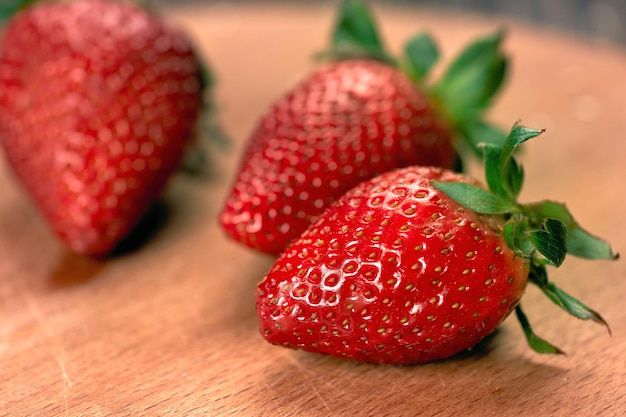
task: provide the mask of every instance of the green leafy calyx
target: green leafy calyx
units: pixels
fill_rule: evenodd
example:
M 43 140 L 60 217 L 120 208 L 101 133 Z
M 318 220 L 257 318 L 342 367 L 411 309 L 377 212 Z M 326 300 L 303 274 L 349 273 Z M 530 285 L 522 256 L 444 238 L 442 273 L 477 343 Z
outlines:
M 19 11 L 33 4 L 36 0 L 3 0 L 0 4 L 0 26 L 3 26 L 6 21 L 15 14 Z
M 478 157 L 483 154 L 478 144 L 485 142 L 501 145 L 506 137 L 505 133 L 485 120 L 484 113 L 491 104 L 505 81 L 508 61 L 501 49 L 502 40 L 505 34 L 501 31 L 477 39 L 466 47 L 448 66 L 440 80 L 426 83 L 430 72 L 436 65 L 440 57 L 439 49 L 434 39 L 428 33 L 419 33 L 408 40 L 404 47 L 402 57 L 396 58 L 387 51 L 378 30 L 374 17 L 364 0 L 342 0 L 330 41 L 330 48 L 320 55 L 325 58 L 336 59 L 366 58 L 381 61 L 397 67 L 405 73 L 430 97 L 438 109 L 468 146 Z
M 560 267 L 568 254 L 578 257 L 590 259 L 615 259 L 619 256 L 613 252 L 609 244 L 583 229 L 575 220 L 564 204 L 547 200 L 529 204 L 520 204 L 517 199 L 523 185 L 524 173 L 522 166 L 515 160 L 514 155 L 519 146 L 529 140 L 540 135 L 543 131 L 515 124 L 506 139 L 499 145 L 493 142 L 477 144 L 483 150 L 486 182 L 488 189 L 465 183 L 435 182 L 435 186 L 460 204 L 480 214 L 489 215 L 503 215 L 506 221 L 503 231 L 503 236 L 509 247 L 519 256 L 527 260 L 530 265 L 529 281 L 539 287 L 548 298 L 565 311 L 579 319 L 590 320 L 608 327 L 606 321 L 596 312 L 548 281 L 547 266 Z M 538 352 L 547 353 L 562 353 L 559 349 L 535 335 L 523 311 L 518 307 L 516 314 L 521 324 L 530 346 Z
M 373 15 L 365 2 L 358 0 L 343 0 L 341 4 L 334 28 L 331 35 L 330 49 L 322 53 L 322 57 L 338 60 L 356 58 L 362 58 L 373 59 L 383 61 L 396 66 L 396 60 L 390 55 L 386 51 L 378 31 Z

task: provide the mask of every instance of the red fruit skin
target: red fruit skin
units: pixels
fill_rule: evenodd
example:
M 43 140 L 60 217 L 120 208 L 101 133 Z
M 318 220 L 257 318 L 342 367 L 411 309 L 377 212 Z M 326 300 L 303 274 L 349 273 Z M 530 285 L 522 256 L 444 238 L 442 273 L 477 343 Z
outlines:
M 482 216 L 462 207 L 431 185 L 432 180 L 473 182 L 469 178 L 438 168 L 408 167 L 379 176 L 354 188 L 328 209 L 277 261 L 257 289 L 257 308 L 261 333 L 267 341 L 277 345 L 372 363 L 413 364 L 447 358 L 474 346 L 497 327 L 519 302 L 525 288 L 529 271 L 528 264 L 509 249 L 500 233 L 502 219 Z
M 274 103 L 263 116 L 248 142 L 239 172 L 220 216 L 221 227 L 233 238 L 252 248 L 271 254 L 279 254 L 308 227 L 325 208 L 348 190 L 363 181 L 393 169 L 411 165 L 431 165 L 453 168 L 457 159 L 451 140 L 451 132 L 425 97 L 403 73 L 385 64 L 370 60 L 349 60 L 323 66 Z
M 191 137 L 201 105 L 200 65 L 187 38 L 180 32 L 139 8 L 128 3 L 100 0 L 81 0 L 68 3 L 37 4 L 15 16 L 6 25 L 0 44 L 0 142 L 11 167 L 59 237 L 73 252 L 104 257 L 125 237 L 151 204 L 162 192 L 168 179 L 177 168 L 187 143 Z

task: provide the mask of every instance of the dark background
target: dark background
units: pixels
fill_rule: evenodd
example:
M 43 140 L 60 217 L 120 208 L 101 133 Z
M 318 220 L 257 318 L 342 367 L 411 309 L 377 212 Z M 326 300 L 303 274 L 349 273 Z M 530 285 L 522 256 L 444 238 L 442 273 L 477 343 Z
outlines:
M 372 0 L 373 4 L 392 2 L 437 7 L 510 17 L 577 33 L 590 37 L 603 39 L 626 46 L 626 0 L 464 0 Z M 268 3 L 285 2 L 291 3 L 321 1 L 332 3 L 332 0 L 207 0 L 150 0 L 155 4 L 172 5 L 189 3 L 202 4 L 214 4 L 218 3 L 231 4 L 246 2 Z

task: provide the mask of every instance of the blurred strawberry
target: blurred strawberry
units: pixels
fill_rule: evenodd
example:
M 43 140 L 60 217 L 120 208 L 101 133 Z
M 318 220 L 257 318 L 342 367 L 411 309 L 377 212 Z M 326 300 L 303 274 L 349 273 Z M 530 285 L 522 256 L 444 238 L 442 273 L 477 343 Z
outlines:
M 138 6 L 113 0 L 78 0 L 70 2 L 36 3 L 13 16 L 6 23 L 0 41 L 0 143 L 13 170 L 56 233 L 73 252 L 105 257 L 126 236 L 162 191 L 172 173 L 178 168 L 185 149 L 192 136 L 200 111 L 206 74 L 186 35 Z
M 344 1 L 332 40 L 332 48 L 323 56 L 338 61 L 322 66 L 272 104 L 266 111 L 253 132 L 243 156 L 240 169 L 220 217 L 222 228 L 234 239 L 248 246 L 270 254 L 279 254 L 339 196 L 360 182 L 392 169 L 412 165 L 431 165 L 452 169 L 460 162 L 455 149 L 459 137 L 463 137 L 476 149 L 476 137 L 493 142 L 502 141 L 504 135 L 484 121 L 482 116 L 504 79 L 506 60 L 500 50 L 501 33 L 476 40 L 454 60 L 439 82 L 431 86 L 425 84 L 426 75 L 439 57 L 437 49 L 429 36 L 421 34 L 410 40 L 402 60 L 393 59 L 384 49 L 368 9 L 360 1 Z

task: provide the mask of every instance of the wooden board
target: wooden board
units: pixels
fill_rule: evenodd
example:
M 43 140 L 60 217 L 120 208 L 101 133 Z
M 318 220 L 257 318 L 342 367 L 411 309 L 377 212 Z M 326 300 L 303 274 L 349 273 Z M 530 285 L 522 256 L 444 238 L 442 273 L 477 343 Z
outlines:
M 324 47 L 334 13 L 330 3 L 281 5 L 264 3 L 171 8 L 166 15 L 186 28 L 209 59 L 218 77 L 219 117 L 232 140 L 231 149 L 217 153 L 213 177 L 175 176 L 161 206 L 163 225 L 147 243 L 134 251 L 101 264 L 69 255 L 57 242 L 3 164 L 0 169 L 0 416 L 432 416 L 574 416 L 614 416 L 626 414 L 626 308 L 625 262 L 569 261 L 551 275 L 556 283 L 601 312 L 612 327 L 612 338 L 602 327 L 568 317 L 530 287 L 523 302 L 536 331 L 568 352 L 568 356 L 541 356 L 530 351 L 514 318 L 509 319 L 494 336 L 475 351 L 447 361 L 411 367 L 373 366 L 286 350 L 266 344 L 259 335 L 254 306 L 255 285 L 272 264 L 272 260 L 227 240 L 217 226 L 216 216 L 226 194 L 246 138 L 264 107 L 314 66 L 310 55 Z M 509 28 L 505 47 L 512 58 L 512 76 L 492 115 L 500 123 L 509 127 L 518 118 L 531 127 L 546 127 L 549 131 L 526 148 L 523 158 L 528 174 L 523 200 L 546 198 L 565 201 L 584 226 L 611 241 L 616 250 L 626 250 L 625 191 L 626 119 L 626 53 L 616 47 L 518 23 L 414 7 L 378 5 L 378 16 L 391 49 L 399 50 L 404 39 L 421 28 L 431 31 L 440 41 L 446 60 L 473 37 L 503 26 Z

